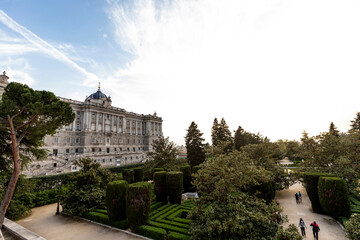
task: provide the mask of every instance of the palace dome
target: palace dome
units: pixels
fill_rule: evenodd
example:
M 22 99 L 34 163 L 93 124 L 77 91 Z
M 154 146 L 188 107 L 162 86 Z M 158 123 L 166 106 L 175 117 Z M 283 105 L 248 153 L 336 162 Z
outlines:
M 103 93 L 101 91 L 99 87 L 98 91 L 92 94 L 87 98 L 92 99 L 98 99 L 107 98 L 107 96 Z

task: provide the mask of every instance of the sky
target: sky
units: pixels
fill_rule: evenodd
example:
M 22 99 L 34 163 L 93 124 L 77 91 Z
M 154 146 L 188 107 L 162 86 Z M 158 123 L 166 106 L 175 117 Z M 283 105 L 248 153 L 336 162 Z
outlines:
M 289 0 L 158 0 L 90 0 L 61 0 L 0 0 L 0 71 L 6 71 L 11 80 L 27 84 L 35 89 L 52 91 L 58 96 L 82 101 L 96 90 L 99 81 L 103 93 L 111 96 L 114 106 L 138 113 L 151 114 L 155 112 L 163 118 L 163 133 L 179 145 L 184 144 L 184 137 L 191 122 L 195 121 L 207 142 L 211 142 L 211 128 L 214 118 L 224 117 L 232 132 L 240 126 L 248 132 L 260 133 L 274 141 L 280 139 L 299 140 L 305 129 L 311 136 L 327 131 L 331 121 L 342 131 L 348 131 L 350 122 L 360 110 L 360 5 L 360 1 L 305 0 L 301 1 Z

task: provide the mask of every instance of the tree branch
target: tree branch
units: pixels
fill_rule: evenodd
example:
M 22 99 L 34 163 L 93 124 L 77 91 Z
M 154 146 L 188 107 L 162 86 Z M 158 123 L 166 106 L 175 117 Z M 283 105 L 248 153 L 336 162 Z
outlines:
M 17 127 L 16 130 L 17 131 L 23 127 L 27 125 L 32 123 L 37 117 L 39 114 L 39 112 L 37 113 L 28 121 Z
M 11 117 L 11 121 L 12 120 L 16 117 L 20 115 L 23 111 L 24 113 L 25 107 L 23 107 L 20 111 Z

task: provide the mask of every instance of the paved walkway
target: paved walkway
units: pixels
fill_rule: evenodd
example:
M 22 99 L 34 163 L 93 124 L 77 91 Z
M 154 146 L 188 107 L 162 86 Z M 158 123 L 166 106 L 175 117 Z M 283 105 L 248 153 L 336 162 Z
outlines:
M 317 222 L 320 228 L 319 236 L 319 240 L 346 240 L 345 233 L 336 221 L 330 217 L 325 215 L 319 214 L 313 212 L 311 207 L 311 203 L 307 195 L 305 188 L 300 184 L 298 183 L 293 185 L 288 189 L 276 192 L 276 200 L 280 205 L 283 209 L 283 214 L 288 216 L 289 221 L 283 225 L 286 227 L 290 224 L 295 224 L 295 226 L 298 226 L 299 219 L 302 217 L 307 227 L 306 232 L 307 236 L 306 239 L 313 239 L 312 231 L 311 230 L 310 225 L 313 221 Z M 296 204 L 295 193 L 301 191 L 302 195 L 302 204 Z
M 71 239 L 82 240 L 130 240 L 135 240 L 144 239 L 111 229 L 107 228 L 81 220 L 61 215 L 55 215 L 56 211 L 56 204 L 52 204 L 32 209 L 32 213 L 30 216 L 20 220 L 17 223 L 49 240 L 67 240 Z

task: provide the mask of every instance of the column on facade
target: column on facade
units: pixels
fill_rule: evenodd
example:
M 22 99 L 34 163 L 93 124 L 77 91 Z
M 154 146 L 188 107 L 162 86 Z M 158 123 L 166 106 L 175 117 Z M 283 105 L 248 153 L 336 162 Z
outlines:
M 98 131 L 98 112 L 95 112 L 95 131 Z
M 87 128 L 87 130 L 91 130 L 91 116 L 92 118 L 90 109 L 87 110 L 88 115 Z
M 116 132 L 119 133 L 119 125 L 120 117 L 118 116 L 116 116 Z
M 105 132 L 105 117 L 103 112 L 102 115 L 102 132 Z

